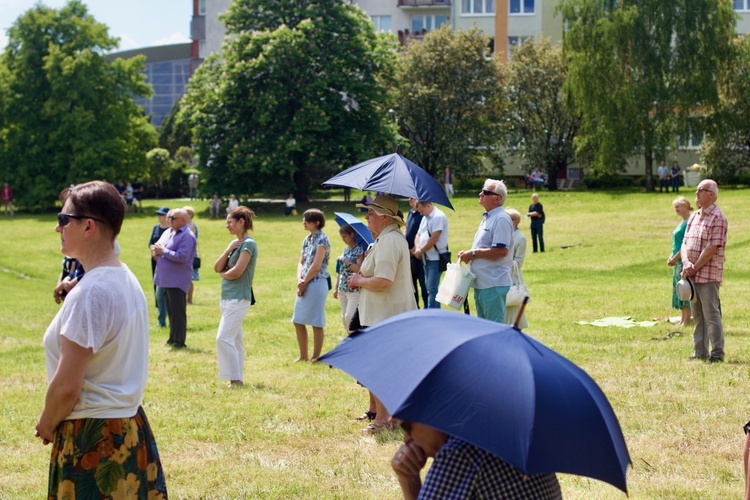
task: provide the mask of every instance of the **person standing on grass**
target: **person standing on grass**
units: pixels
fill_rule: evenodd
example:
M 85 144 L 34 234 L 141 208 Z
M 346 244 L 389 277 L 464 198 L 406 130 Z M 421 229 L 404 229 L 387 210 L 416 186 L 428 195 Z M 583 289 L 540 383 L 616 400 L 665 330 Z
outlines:
M 506 297 L 512 283 L 510 271 L 512 265 L 513 231 L 513 223 L 503 207 L 507 194 L 507 187 L 502 181 L 487 179 L 479 195 L 479 203 L 485 210 L 482 221 L 475 235 L 471 250 L 459 251 L 458 256 L 462 262 L 471 263 L 471 271 L 477 276 L 472 284 L 478 317 L 487 319 L 501 323 L 505 322 Z
M 192 266 L 195 255 L 196 241 L 195 237 L 187 226 L 189 219 L 187 212 L 181 208 L 170 211 L 167 217 L 171 227 L 163 233 L 158 242 L 151 247 L 152 255 L 156 257 L 157 261 L 154 283 L 164 289 L 170 325 L 170 334 L 166 344 L 178 348 L 185 348 L 185 344 L 187 324 L 186 311 L 186 295 L 190 287 L 192 276 Z
M 659 189 L 659 192 L 663 192 L 664 189 L 669 193 L 670 173 L 670 169 L 666 164 L 665 160 L 661 160 L 659 167 L 657 169 Z
M 310 233 L 303 241 L 301 255 L 297 269 L 297 293 L 292 320 L 294 326 L 299 348 L 299 358 L 295 361 L 309 361 L 316 362 L 321 353 L 324 339 L 324 328 L 326 324 L 325 309 L 325 304 L 330 284 L 330 276 L 328 266 L 331 247 L 328 237 L 321 231 L 325 225 L 325 217 L 322 211 L 315 209 L 309 209 L 303 213 L 303 228 Z M 311 325 L 313 330 L 313 354 L 311 359 L 308 354 L 308 336 L 307 325 Z
M 226 226 L 230 234 L 236 237 L 214 263 L 214 269 L 222 278 L 220 307 L 221 318 L 216 339 L 219 379 L 231 381 L 229 387 L 238 387 L 244 385 L 244 349 L 242 323 L 253 300 L 252 285 L 258 254 L 257 242 L 248 235 L 248 231 L 253 229 L 253 212 L 244 206 L 240 206 L 227 215 Z
M 539 197 L 537 193 L 533 193 L 531 198 L 532 202 L 526 215 L 531 219 L 531 232 L 533 251 L 535 253 L 539 250 L 540 252 L 544 252 L 543 226 L 546 218 L 544 211 L 543 206 L 539 201 Z
M 421 223 L 422 217 L 421 213 L 416 208 L 417 200 L 413 198 L 409 198 L 409 202 L 411 209 L 407 215 L 407 221 L 405 233 L 405 237 L 409 246 L 412 281 L 413 287 L 415 291 L 414 296 L 418 308 L 419 306 L 420 290 L 421 294 L 423 308 L 427 308 L 428 302 L 428 294 L 425 279 L 424 265 L 421 258 L 415 257 L 415 240 Z
M 695 325 L 693 337 L 694 349 L 691 359 L 708 359 L 711 363 L 724 361 L 724 339 L 719 288 L 722 282 L 727 230 L 727 219 L 715 203 L 718 196 L 718 187 L 715 181 L 707 179 L 700 182 L 695 192 L 697 209 L 688 219 L 686 232 L 681 249 L 681 255 L 683 266 L 682 277 L 692 279 L 696 298 L 690 304 Z M 712 347 L 709 353 L 709 341 Z
M 194 282 L 199 281 L 200 279 L 199 268 L 195 266 L 195 260 L 194 258 L 192 269 L 192 278 L 186 299 L 188 306 L 193 304 Z M 196 249 L 195 256 L 198 257 L 197 246 L 198 232 L 198 228 L 194 221 L 195 211 L 191 206 L 182 207 L 189 216 L 189 221 L 187 225 L 195 237 L 196 241 Z
M 449 168 L 445 168 L 444 173 L 444 188 L 448 197 L 454 196 L 453 179 L 453 174 L 451 173 Z
M 4 215 L 14 217 L 13 199 L 14 199 L 13 191 L 9 184 L 5 182 L 3 187 L 0 191 L 0 199 L 2 202 L 4 209 Z
M 154 277 L 156 269 L 157 258 L 152 255 L 151 260 L 152 280 L 154 288 L 156 306 L 158 310 L 158 317 L 157 319 L 159 327 L 166 327 L 166 320 L 167 312 L 164 292 L 163 288 L 157 286 L 154 281 Z M 153 226 L 148 245 L 150 249 L 153 245 L 158 242 L 162 235 L 170 226 L 167 217 L 169 210 L 168 206 L 163 206 L 154 213 L 157 217 L 158 223 Z
M 55 229 L 60 235 L 62 253 L 80 261 L 87 271 L 76 287 L 72 289 L 43 336 L 49 384 L 42 413 L 36 425 L 35 435 L 45 444 L 53 443 L 48 476 L 48 498 L 112 498 L 128 492 L 135 498 L 168 498 L 167 487 L 155 439 L 142 405 L 147 378 L 149 351 L 149 322 L 146 298 L 136 276 L 116 257 L 114 243 L 125 216 L 125 204 L 113 186 L 95 180 L 62 191 L 63 206 Z
M 350 325 L 359 303 L 359 290 L 348 287 L 348 278 L 354 272 L 359 272 L 362 263 L 364 259 L 364 252 L 361 246 L 358 245 L 356 239 L 356 233 L 353 227 L 349 224 L 345 224 L 339 229 L 339 234 L 346 246 L 342 254 L 337 260 L 337 273 L 336 286 L 334 290 L 334 297 L 340 301 L 342 323 L 346 332 L 351 332 Z
M 427 308 L 441 308 L 440 304 L 436 299 L 441 274 L 440 267 L 440 254 L 448 250 L 448 220 L 445 214 L 430 202 L 419 200 L 416 204 L 416 208 L 422 216 L 418 233 L 415 242 L 414 256 L 423 261 L 426 285 L 428 292 L 428 299 Z
M 677 225 L 672 234 L 672 253 L 667 261 L 667 265 L 673 267 L 672 292 L 672 308 L 681 310 L 681 320 L 678 326 L 685 327 L 689 325 L 691 317 L 690 301 L 683 301 L 678 298 L 675 286 L 680 279 L 683 268 L 681 258 L 681 249 L 687 226 L 687 221 L 692 211 L 692 207 L 686 197 L 680 196 L 672 202 L 675 211 L 683 220 Z
M 674 161 L 670 174 L 671 184 L 672 188 L 672 192 L 679 192 L 679 179 L 681 170 L 677 161 Z

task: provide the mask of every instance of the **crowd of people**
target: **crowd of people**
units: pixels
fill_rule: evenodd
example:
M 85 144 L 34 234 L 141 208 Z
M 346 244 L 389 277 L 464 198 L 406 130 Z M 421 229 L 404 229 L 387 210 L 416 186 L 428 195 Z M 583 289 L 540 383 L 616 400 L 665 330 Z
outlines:
M 64 494 L 84 475 L 95 474 L 98 466 L 115 458 L 101 455 L 94 467 L 83 467 L 70 449 L 72 440 L 107 440 L 113 450 L 139 458 L 128 462 L 142 495 L 167 493 L 156 443 L 141 404 L 146 379 L 149 321 L 145 296 L 133 273 L 119 260 L 118 234 L 129 205 L 116 186 L 97 180 L 63 190 L 56 230 L 62 235 L 63 270 L 52 295 L 62 306 L 44 336 L 49 383 L 45 406 L 36 428 L 38 437 L 53 446 L 49 488 L 50 495 Z M 302 218 L 303 238 L 296 274 L 296 298 L 291 318 L 299 348 L 298 362 L 316 362 L 323 351 L 326 322 L 325 305 L 329 290 L 340 303 L 342 327 L 350 333 L 413 309 L 441 307 L 435 298 L 448 249 L 448 217 L 430 201 L 411 199 L 406 222 L 395 198 L 380 194 L 355 206 L 366 211 L 365 220 L 374 240 L 366 249 L 358 243 L 355 228 L 345 223 L 338 232 L 346 248 L 336 260 L 335 284 L 328 270 L 331 250 L 324 212 L 314 208 L 305 211 Z M 696 212 L 686 198 L 679 197 L 672 203 L 681 220 L 673 232 L 673 245 L 667 264 L 673 267 L 673 287 L 681 280 L 689 280 L 692 292 L 688 300 L 674 294 L 672 306 L 681 311 L 681 326 L 695 320 L 693 358 L 719 363 L 725 359 L 719 295 L 727 230 L 726 219 L 716 205 L 718 185 L 706 179 L 696 189 Z M 553 473 L 526 477 L 500 459 L 422 423 L 395 420 L 373 392 L 368 394 L 367 409 L 356 419 L 367 423 L 362 432 L 373 434 L 403 426 L 406 440 L 391 462 L 405 496 L 452 492 L 440 474 L 463 461 L 478 460 L 480 473 L 461 485 L 476 493 L 496 480 L 524 492 L 538 492 L 538 498 L 559 498 L 559 486 Z M 471 264 L 476 314 L 483 319 L 525 327 L 528 322 L 517 306 L 506 307 L 506 296 L 511 286 L 521 282 L 527 242 L 519 227 L 523 218 L 519 211 L 505 206 L 508 194 L 504 182 L 488 178 L 477 196 L 482 213 L 472 245 L 457 252 L 457 260 Z M 234 388 L 244 385 L 243 321 L 255 299 L 252 287 L 259 250 L 252 236 L 254 212 L 236 202 L 227 208 L 226 227 L 232 239 L 212 267 L 221 278 L 220 317 L 216 339 L 218 378 Z M 165 205 L 155 212 L 158 221 L 149 238 L 155 303 L 160 327 L 170 326 L 167 344 L 177 349 L 186 347 L 187 309 L 201 262 L 197 255 L 198 230 L 192 206 L 171 209 Z M 542 228 L 546 214 L 536 192 L 525 215 L 531 220 L 533 251 L 545 251 Z M 436 459 L 423 485 L 419 473 L 429 456 Z M 313 328 L 313 348 L 309 354 L 308 326 Z

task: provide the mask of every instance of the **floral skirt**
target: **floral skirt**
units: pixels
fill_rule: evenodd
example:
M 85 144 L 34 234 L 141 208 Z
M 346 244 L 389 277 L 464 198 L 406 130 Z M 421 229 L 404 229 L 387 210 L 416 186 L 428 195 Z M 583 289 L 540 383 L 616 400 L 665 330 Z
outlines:
M 50 462 L 48 494 L 49 498 L 150 498 L 168 498 L 166 484 L 155 440 L 143 408 L 139 407 L 135 417 L 104 419 L 89 418 L 63 421 L 57 428 Z

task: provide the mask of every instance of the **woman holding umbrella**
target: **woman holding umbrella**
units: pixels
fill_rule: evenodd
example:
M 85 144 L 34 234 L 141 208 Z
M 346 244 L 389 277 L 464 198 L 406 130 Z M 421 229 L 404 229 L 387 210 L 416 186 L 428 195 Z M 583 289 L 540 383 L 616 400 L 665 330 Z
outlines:
M 380 194 L 368 205 L 360 204 L 356 207 L 368 209 L 366 217 L 370 231 L 378 237 L 361 265 L 360 272 L 349 277 L 348 283 L 350 288 L 358 287 L 360 291 L 359 314 L 362 327 L 373 325 L 396 314 L 417 309 L 411 278 L 410 256 L 406 239 L 399 229 L 404 223 L 402 217 L 398 215 L 398 203 L 394 198 Z M 363 432 L 374 434 L 392 427 L 389 414 L 384 405 L 371 394 L 371 402 L 375 403 L 375 418 Z
M 325 303 L 330 285 L 330 275 L 327 269 L 331 247 L 328 237 L 321 231 L 325 224 L 325 216 L 319 209 L 309 209 L 303 213 L 303 228 L 311 233 L 303 240 L 302 250 L 297 272 L 297 294 L 292 321 L 294 325 L 300 353 L 298 361 L 311 361 L 316 362 L 321 353 L 324 338 L 325 316 Z M 306 325 L 311 325 L 313 329 L 313 355 L 311 360 L 308 355 L 308 334 Z

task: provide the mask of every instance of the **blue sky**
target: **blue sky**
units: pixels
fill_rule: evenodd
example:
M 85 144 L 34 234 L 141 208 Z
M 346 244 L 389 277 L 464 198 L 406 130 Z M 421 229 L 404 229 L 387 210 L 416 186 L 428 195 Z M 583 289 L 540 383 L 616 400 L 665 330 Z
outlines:
M 192 0 L 84 0 L 90 14 L 98 21 L 108 26 L 110 35 L 120 38 L 120 50 L 187 42 L 189 41 L 190 23 L 192 15 Z M 37 2 L 33 0 L 0 0 L 0 51 L 4 49 L 8 42 L 7 30 L 21 14 L 33 7 Z M 68 0 L 41 0 L 43 5 L 53 8 L 59 8 L 66 4 Z

